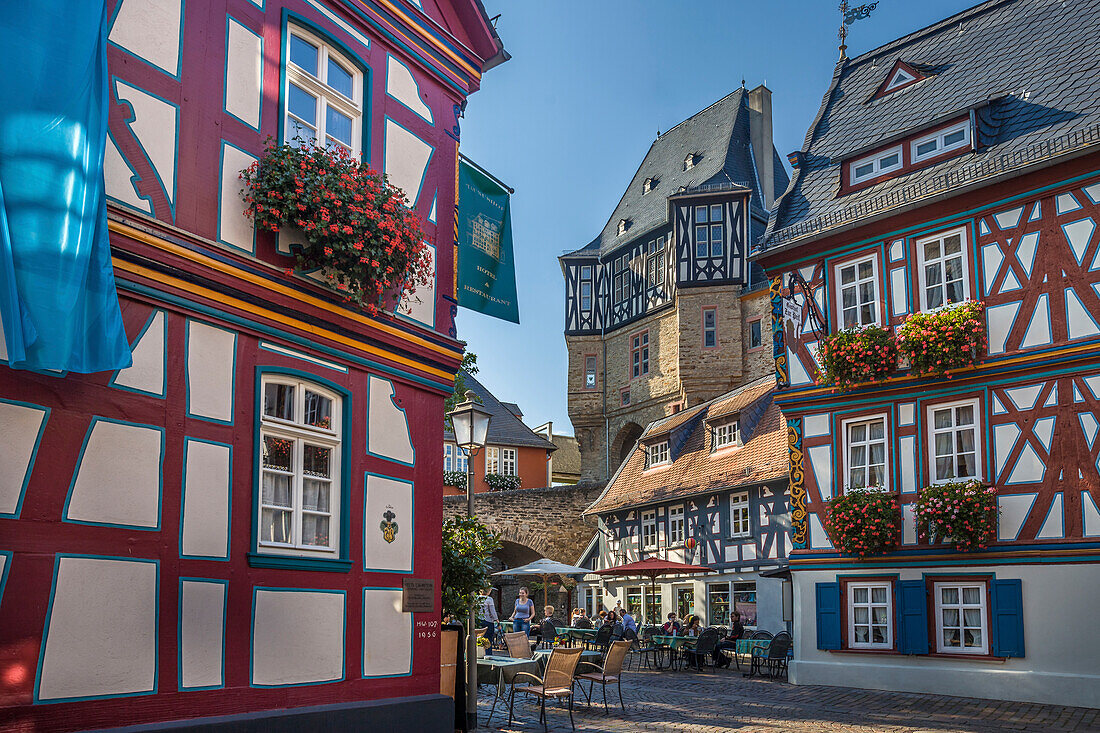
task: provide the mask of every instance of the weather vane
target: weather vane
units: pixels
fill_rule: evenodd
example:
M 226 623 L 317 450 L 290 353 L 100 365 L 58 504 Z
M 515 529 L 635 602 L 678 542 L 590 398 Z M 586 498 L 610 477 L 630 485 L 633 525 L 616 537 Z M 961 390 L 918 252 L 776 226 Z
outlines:
M 878 4 L 878 1 L 872 3 L 861 5 L 854 8 L 850 8 L 847 0 L 842 0 L 839 9 L 843 16 L 843 21 L 838 32 L 838 38 L 840 41 L 840 60 L 847 59 L 846 51 L 847 47 L 846 43 L 847 31 L 846 26 L 850 25 L 859 20 L 867 18 L 874 11 Z

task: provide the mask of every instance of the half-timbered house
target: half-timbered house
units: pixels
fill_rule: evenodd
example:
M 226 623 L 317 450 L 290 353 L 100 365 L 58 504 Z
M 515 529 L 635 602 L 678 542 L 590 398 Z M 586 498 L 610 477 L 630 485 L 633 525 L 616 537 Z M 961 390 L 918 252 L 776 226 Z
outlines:
M 784 566 L 791 539 L 787 500 L 786 424 L 773 398 L 776 386 L 770 375 L 700 405 L 649 424 L 626 460 L 586 514 L 598 518 L 599 533 L 582 562 L 593 569 L 604 569 L 651 557 L 712 567 L 714 574 L 658 577 L 655 596 L 647 579 L 608 578 L 580 584 L 579 598 L 590 613 L 619 604 L 647 622 L 662 623 L 668 612 L 674 611 L 682 618 L 695 613 L 709 625 L 728 625 L 732 611 L 738 611 L 745 626 L 777 632 L 786 628 L 783 611 L 784 580 L 762 576 L 760 572 Z
M 81 60 L 107 94 L 107 140 L 85 142 L 104 159 L 107 219 L 115 285 L 133 365 L 110 372 L 84 374 L 11 368 L 6 342 L 0 340 L 0 650 L 0 728 L 39 731 L 173 725 L 173 730 L 382 729 L 451 730 L 454 703 L 440 693 L 439 591 L 443 404 L 463 352 L 454 330 L 453 239 L 460 113 L 484 72 L 507 57 L 479 0 L 104 0 L 106 79 L 95 78 L 95 58 Z M 293 273 L 287 239 L 256 230 L 245 216 L 239 174 L 262 155 L 268 139 L 308 138 L 344 148 L 386 174 L 418 213 L 433 256 L 433 281 L 393 313 L 370 314 L 310 278 Z M 435 611 L 413 613 L 402 608 L 404 578 L 434 582 Z M 57 324 L 37 322 L 39 334 Z
M 1100 4 L 1093 0 L 1063 3 L 992 0 L 851 59 L 842 57 L 802 150 L 792 155 L 795 173 L 754 256 L 772 278 L 776 375 L 789 434 L 796 636 L 792 681 L 1084 705 L 1100 700 L 1100 640 L 1091 623 L 1100 587 L 1100 422 L 1100 76 L 1083 70 L 1096 67 Z M 918 376 L 904 360 L 884 381 L 844 389 L 825 382 L 816 357 L 822 339 L 840 330 L 882 325 L 894 331 L 913 314 L 938 314 L 969 301 L 983 302 L 986 346 L 972 365 L 943 376 Z M 965 552 L 920 530 L 915 509 L 925 487 L 973 479 L 995 487 L 999 523 L 988 547 Z M 859 559 L 839 553 L 825 528 L 826 502 L 855 488 L 873 486 L 896 495 L 901 508 L 900 546 L 890 553 Z

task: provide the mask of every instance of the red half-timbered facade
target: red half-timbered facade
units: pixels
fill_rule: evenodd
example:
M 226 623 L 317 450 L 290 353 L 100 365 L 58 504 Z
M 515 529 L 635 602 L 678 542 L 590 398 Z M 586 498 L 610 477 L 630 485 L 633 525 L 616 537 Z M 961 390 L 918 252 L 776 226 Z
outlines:
M 449 730 L 453 727 L 453 701 L 440 693 L 439 591 L 443 404 L 463 351 L 454 331 L 454 220 L 460 112 L 485 71 L 508 57 L 478 0 L 107 0 L 109 127 L 104 165 L 113 271 L 133 365 L 108 374 L 36 372 L 0 367 L 0 729 L 21 731 L 68 731 L 135 726 L 238 730 L 375 728 Z M 244 214 L 239 173 L 262 155 L 268 138 L 288 142 L 296 136 L 344 147 L 387 175 L 420 217 L 432 256 L 433 281 L 385 312 L 372 317 L 308 276 L 293 272 L 292 233 L 257 232 Z M 435 582 L 435 612 L 413 613 L 402 609 L 403 580 L 409 578 Z
M 842 58 L 804 149 L 794 154 L 795 174 L 753 256 L 773 278 L 774 352 L 781 407 L 788 422 L 794 548 L 789 556 L 796 597 L 796 656 L 790 678 L 801 684 L 834 684 L 1083 705 L 1100 696 L 1100 675 L 1084 660 L 1098 650 L 1086 628 L 1100 578 L 1100 448 L 1097 403 L 1100 393 L 1100 113 L 1095 92 L 1079 77 L 1070 30 L 1098 29 L 1100 6 L 1091 1 L 1050 18 L 1034 3 L 992 0 L 853 59 Z M 980 347 L 969 355 L 973 363 L 936 375 L 920 373 L 901 357 L 885 379 L 842 387 L 826 378 L 820 350 L 824 340 L 884 327 L 893 339 L 915 314 L 948 314 L 981 303 Z M 927 532 L 916 507 L 928 487 L 973 479 L 995 489 L 997 525 L 986 546 L 965 552 Z M 901 510 L 898 546 L 885 554 L 846 555 L 826 528 L 829 502 L 857 488 L 892 494 Z

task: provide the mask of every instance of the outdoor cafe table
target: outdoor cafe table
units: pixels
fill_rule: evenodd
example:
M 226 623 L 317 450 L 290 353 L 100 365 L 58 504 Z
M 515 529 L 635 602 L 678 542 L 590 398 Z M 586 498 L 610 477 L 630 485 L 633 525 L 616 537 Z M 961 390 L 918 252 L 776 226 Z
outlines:
M 581 640 L 592 640 L 596 638 L 597 629 L 588 629 L 569 627 L 556 627 L 556 631 L 559 636 L 568 638 L 570 641 Z
M 677 651 L 681 651 L 689 647 L 693 647 L 697 642 L 697 637 L 693 637 L 673 635 L 653 635 L 651 638 L 654 644 L 661 648 L 667 649 L 669 654 L 669 666 L 671 669 L 673 658 L 673 652 Z M 655 661 L 658 669 L 662 669 L 659 654 Z
M 742 656 L 746 656 L 751 657 L 755 649 L 766 653 L 771 643 L 771 639 L 736 639 L 736 649 L 723 649 L 722 652 L 726 657 L 731 657 L 736 664 L 739 671 Z
M 505 685 L 514 684 L 515 677 L 521 672 L 525 672 L 536 675 L 540 674 L 540 661 L 536 658 L 522 659 L 505 656 L 488 655 L 477 659 L 477 684 L 494 684 L 496 689 L 491 710 L 486 721 L 486 727 L 491 718 L 498 700 L 503 696 Z

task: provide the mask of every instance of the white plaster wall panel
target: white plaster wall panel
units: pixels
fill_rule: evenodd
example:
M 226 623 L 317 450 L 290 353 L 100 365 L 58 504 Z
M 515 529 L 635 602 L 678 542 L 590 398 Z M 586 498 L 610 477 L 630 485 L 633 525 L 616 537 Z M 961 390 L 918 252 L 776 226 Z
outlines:
M 1078 265 L 1083 265 L 1085 253 L 1091 237 L 1095 229 L 1095 224 L 1091 218 L 1086 218 L 1060 226 L 1072 250 Z
M 1017 244 L 1016 255 L 1017 259 L 1024 269 L 1026 273 L 1027 278 L 1030 279 L 1032 274 L 1036 252 L 1039 241 L 1039 232 L 1032 232 L 1022 236 Z
M 1083 536 L 1090 537 L 1095 537 L 1100 536 L 1100 509 L 1088 490 L 1081 490 L 1081 498 L 1083 517 Z
M 428 217 L 428 221 L 432 223 L 436 223 L 437 215 L 437 204 L 438 194 L 434 194 L 431 207 Z
M 225 615 L 227 585 L 223 583 L 197 580 L 181 580 L 180 585 L 179 657 L 180 663 L 180 685 L 184 688 L 210 688 L 224 686 L 224 649 Z
M 815 437 L 824 436 L 830 434 L 830 424 L 829 420 L 830 416 L 826 414 L 811 415 L 804 418 L 804 437 Z
M 904 255 L 904 244 L 903 240 L 896 240 L 890 244 L 889 253 L 890 261 L 895 262 L 901 260 Z
M 994 217 L 999 228 L 1004 229 L 1010 229 L 1017 226 L 1021 218 L 1023 211 L 1023 206 L 996 213 Z
M 0 401 L 0 515 L 16 515 L 19 509 L 24 488 L 32 470 L 37 448 L 48 414 L 46 409 L 4 401 Z
M 392 383 L 386 379 L 370 375 L 368 379 L 368 452 L 386 458 L 410 465 L 414 463 L 414 451 L 410 436 L 406 414 L 394 401 L 394 388 Z
M 901 315 L 908 312 L 907 299 L 908 295 L 907 290 L 907 270 L 903 267 L 890 270 L 891 291 L 892 315 Z
M 1003 293 L 1009 292 L 1021 289 L 1022 285 L 1012 270 L 1009 270 L 1006 274 L 1005 278 L 998 292 Z
M 262 38 L 233 19 L 229 17 L 227 35 L 227 53 L 225 91 L 225 111 L 258 131 L 260 124 L 262 89 L 262 55 L 263 43 Z
M 399 676 L 410 674 L 412 665 L 412 644 L 413 622 L 412 613 L 402 613 L 402 591 L 398 589 L 384 589 L 366 588 L 363 593 L 363 649 L 362 672 L 364 677 Z M 387 633 L 378 633 L 378 629 L 385 629 Z
M 113 379 L 112 384 L 163 397 L 165 393 L 165 324 L 163 311 L 156 311 L 132 348 L 132 365 L 119 371 Z
M 236 333 L 192 320 L 188 320 L 187 337 L 187 368 L 188 412 L 192 415 L 229 423 L 233 418 L 234 381 L 236 362 Z
M 828 445 L 814 446 L 807 449 L 806 453 L 814 478 L 823 501 L 827 501 L 832 498 L 833 493 L 832 448 Z
M 1094 415 L 1090 412 L 1082 412 L 1078 414 L 1078 420 L 1083 434 L 1086 440 L 1087 447 L 1091 450 L 1097 435 L 1100 425 Z
M 1018 536 L 1037 498 L 1037 493 L 1002 495 L 997 497 L 999 510 L 998 527 L 998 540 L 1005 541 L 1014 541 Z
M 1040 382 L 1039 384 L 1005 390 L 1007 395 L 1020 411 L 1027 411 L 1033 408 L 1044 385 Z
M 916 544 L 917 540 L 916 521 L 915 509 L 913 504 L 906 504 L 902 506 L 902 544 L 907 545 L 911 545 Z
M 133 180 L 134 172 L 127 163 L 111 137 L 107 135 L 106 142 L 104 164 L 104 178 L 106 195 L 147 213 L 153 214 L 152 204 L 137 193 Z
M 901 487 L 901 492 L 915 492 L 917 488 L 917 459 L 916 440 L 915 436 L 904 436 L 899 439 L 899 452 Z
M 1039 440 L 1046 452 L 1049 454 L 1052 447 L 1052 441 L 1056 420 L 1056 416 L 1049 416 L 1035 420 L 1032 427 L 1034 433 Z
M 1068 333 L 1071 340 L 1094 336 L 1100 333 L 1100 327 L 1095 319 L 1088 311 L 1073 288 L 1069 287 L 1065 291 L 1065 299 Z
M 65 519 L 72 521 L 150 528 L 159 528 L 164 438 L 162 430 L 148 426 L 124 424 L 96 418 L 90 427 L 67 501 Z
M 386 93 L 410 109 L 429 123 L 434 125 L 434 120 L 430 109 L 421 98 L 418 84 L 409 68 L 392 55 L 388 57 L 387 66 Z
M 1049 300 L 1048 294 L 1044 293 L 1037 298 L 1035 309 L 1032 314 L 1031 319 L 1021 344 L 1021 348 L 1027 348 L 1051 344 L 1051 334 Z
M 991 307 L 986 309 L 988 333 L 988 349 L 990 354 L 1005 353 L 1007 340 L 1021 306 L 1019 301 Z
M 1018 426 L 1014 423 L 994 425 L 994 443 L 995 469 L 995 476 L 999 478 L 1003 471 L 1008 458 L 1020 434 Z
M 742 561 L 747 562 L 755 561 L 757 558 L 757 547 L 755 542 L 749 542 L 741 544 L 741 557 Z
M 1017 484 L 1034 483 L 1042 481 L 1045 475 L 1045 466 L 1033 447 L 1030 441 L 1026 441 L 1017 461 L 1005 483 L 1010 484 Z
M 130 104 L 134 112 L 134 118 L 128 125 L 144 150 L 163 186 L 170 204 L 174 204 L 176 197 L 176 177 L 178 114 L 177 107 L 137 88 L 116 80 L 116 90 L 119 100 Z
M 1055 495 L 1043 524 L 1036 536 L 1036 539 L 1057 539 L 1064 538 L 1064 518 L 1063 495 L 1062 491 L 1055 494 Z
M 788 354 L 789 376 L 791 386 L 800 386 L 812 383 L 812 380 L 806 370 L 803 366 L 801 360 L 788 348 L 787 350 Z
M 219 216 L 218 237 L 220 241 L 251 253 L 254 249 L 254 226 L 245 215 L 245 205 L 240 193 L 242 186 L 239 178 L 240 172 L 251 165 L 257 158 L 223 141 L 222 143 L 219 200 Z
M 1050 384 L 1050 390 L 1046 399 L 1044 402 L 1044 406 L 1050 407 L 1057 406 L 1058 402 L 1058 386 L 1056 381 Z
M 183 0 L 121 0 L 114 22 L 109 34 L 109 41 L 125 49 L 174 76 L 179 76 L 181 26 L 182 22 Z
M 992 284 L 1004 258 L 999 245 L 995 243 L 984 246 L 981 250 L 984 281 L 986 296 L 991 292 Z
M 819 515 L 815 513 L 809 514 L 810 526 L 810 545 L 812 549 L 834 549 L 824 528 Z
M 181 545 L 183 555 L 227 559 L 229 555 L 231 465 L 231 446 L 187 438 L 185 442 L 185 459 L 183 484 Z
M 365 514 L 364 568 L 368 569 L 411 573 L 413 569 L 414 527 L 413 486 L 411 482 L 367 474 L 366 481 Z M 384 522 L 396 523 L 396 528 L 391 526 L 383 527 Z M 391 535 L 385 529 L 396 529 Z M 393 541 L 387 541 L 387 537 L 391 537 Z
M 1083 190 L 1093 204 L 1097 204 L 1100 203 L 1100 184 L 1094 184 L 1083 188 Z
M 262 686 L 281 686 L 333 681 L 344 678 L 345 595 L 341 592 L 319 592 L 257 588 L 255 592 L 252 646 L 252 684 Z
M 385 138 L 383 171 L 389 179 L 391 183 L 404 191 L 410 206 L 415 207 L 434 148 L 392 120 L 387 118 L 385 122 Z
M 899 414 L 899 426 L 912 426 L 915 422 L 915 403 L 903 403 L 898 406 Z
M 1056 213 L 1060 215 L 1072 212 L 1081 208 L 1081 205 L 1073 195 L 1069 193 L 1064 193 L 1057 196 L 1055 201 L 1056 207 Z
M 59 558 L 44 636 L 40 674 L 37 683 L 37 698 L 42 701 L 154 692 L 156 688 L 158 569 L 154 562 L 63 556 Z
M 425 247 L 429 261 L 430 281 L 426 284 L 418 284 L 413 293 L 405 292 L 397 310 L 401 314 L 409 317 L 429 327 L 433 327 L 435 319 L 436 289 L 436 247 L 426 243 Z
M 1100 375 L 1084 376 L 1082 379 L 1095 398 L 1100 399 Z
M 990 233 L 990 229 L 986 219 L 979 220 L 979 232 L 981 236 L 985 236 Z
M 357 40 L 364 48 L 370 48 L 370 41 L 368 37 L 364 35 L 321 2 L 317 0 L 305 0 L 315 9 L 345 31 L 350 36 Z M 265 0 L 251 0 L 258 6 L 262 8 Z

